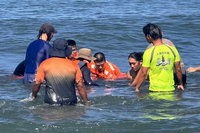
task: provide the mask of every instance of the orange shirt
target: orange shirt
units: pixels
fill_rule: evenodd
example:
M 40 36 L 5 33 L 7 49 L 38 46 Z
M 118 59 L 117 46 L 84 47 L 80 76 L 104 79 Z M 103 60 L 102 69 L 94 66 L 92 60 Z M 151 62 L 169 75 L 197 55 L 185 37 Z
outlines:
M 124 77 L 124 73 L 121 73 L 119 69 L 113 64 L 107 61 L 106 61 L 104 65 L 104 71 L 103 71 L 100 73 L 96 67 L 94 62 L 90 62 L 92 63 L 88 64 L 88 68 L 90 68 L 92 75 L 93 76 L 91 76 L 93 80 L 96 79 L 108 79 L 117 80 L 115 79 L 126 77 L 125 75 Z
M 78 65 L 74 63 L 68 59 L 62 58 L 52 57 L 42 62 L 38 69 L 37 74 L 35 80 L 37 82 L 43 83 L 44 79 L 49 80 L 52 78 L 60 78 L 64 79 L 64 78 L 68 79 L 68 78 L 72 80 L 73 79 L 77 84 L 81 79 L 82 81 L 82 74 Z
M 35 80 L 36 83 L 43 83 L 45 79 L 46 83 L 45 96 L 45 102 L 52 104 L 57 103 L 61 103 L 65 102 L 69 104 L 70 102 L 75 103 L 77 102 L 75 86 L 75 83 L 83 82 L 82 74 L 80 69 L 79 66 L 70 60 L 65 58 L 52 57 L 42 62 L 39 67 L 37 73 Z

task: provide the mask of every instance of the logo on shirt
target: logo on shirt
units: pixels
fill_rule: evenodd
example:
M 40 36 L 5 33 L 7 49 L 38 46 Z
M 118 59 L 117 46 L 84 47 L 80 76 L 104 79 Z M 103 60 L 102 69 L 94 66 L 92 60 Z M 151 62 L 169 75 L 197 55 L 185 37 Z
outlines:
M 163 66 L 170 65 L 171 58 L 169 58 L 167 62 L 164 57 L 163 55 L 162 57 L 162 61 L 159 57 L 157 60 L 157 62 L 156 66 L 158 66 L 162 65 Z

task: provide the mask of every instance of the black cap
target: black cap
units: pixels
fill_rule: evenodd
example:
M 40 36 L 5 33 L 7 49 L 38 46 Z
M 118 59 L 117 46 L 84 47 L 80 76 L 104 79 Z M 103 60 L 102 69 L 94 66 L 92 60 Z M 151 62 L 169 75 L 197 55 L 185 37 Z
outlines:
M 60 57 L 62 58 L 70 56 L 72 52 L 72 49 L 68 47 L 68 45 L 67 40 L 62 38 L 59 38 L 54 41 L 53 42 L 53 47 L 50 51 L 50 55 L 53 57 Z

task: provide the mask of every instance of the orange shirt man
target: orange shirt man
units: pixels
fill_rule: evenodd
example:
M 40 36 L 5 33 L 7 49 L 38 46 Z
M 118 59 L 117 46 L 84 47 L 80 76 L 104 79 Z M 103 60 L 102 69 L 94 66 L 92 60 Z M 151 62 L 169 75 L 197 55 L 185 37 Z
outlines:
M 76 85 L 80 95 L 85 103 L 87 103 L 87 95 L 84 84 L 83 85 L 83 80 L 81 71 L 77 64 L 74 63 L 68 59 L 65 58 L 70 55 L 72 51 L 68 47 L 65 39 L 56 39 L 53 44 L 53 48 L 51 52 L 50 51 L 51 56 L 52 57 L 48 59 L 41 63 L 41 64 L 38 69 L 37 73 L 33 87 L 32 94 L 32 98 L 35 99 L 40 88 L 40 86 L 44 81 L 45 79 L 46 83 L 45 93 L 45 97 L 44 101 L 47 103 L 52 104 L 69 105 L 77 104 L 77 100 L 75 88 L 75 83 Z
M 125 78 L 126 76 L 126 74 L 125 73 L 121 73 L 119 69 L 113 64 L 107 61 L 106 62 L 105 55 L 103 53 L 99 52 L 94 55 L 94 56 L 96 59 L 95 61 L 90 63 L 88 66 L 90 69 L 92 74 L 92 78 L 93 80 L 97 79 L 112 80 L 116 80 L 120 78 Z

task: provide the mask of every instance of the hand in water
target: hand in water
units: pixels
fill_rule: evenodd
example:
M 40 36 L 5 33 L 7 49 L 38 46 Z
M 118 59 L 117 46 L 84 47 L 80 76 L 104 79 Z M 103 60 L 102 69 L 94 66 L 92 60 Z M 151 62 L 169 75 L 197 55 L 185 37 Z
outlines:
M 195 68 L 192 67 L 188 68 L 187 72 L 188 70 L 189 74 L 191 72 L 195 72 L 196 71 Z
M 88 101 L 88 102 L 84 104 L 87 106 L 91 106 L 91 103 Z
M 137 88 L 136 87 L 135 92 L 139 92 L 139 89 Z
M 178 85 L 177 88 L 182 90 L 183 92 L 184 90 L 184 89 L 183 85 Z
M 129 83 L 127 84 L 131 87 L 137 85 L 134 83 Z

